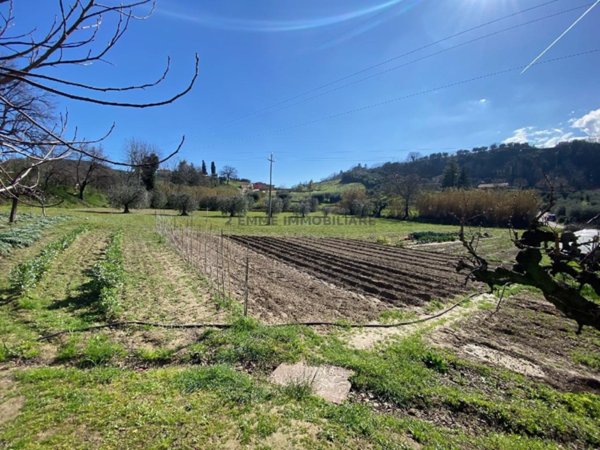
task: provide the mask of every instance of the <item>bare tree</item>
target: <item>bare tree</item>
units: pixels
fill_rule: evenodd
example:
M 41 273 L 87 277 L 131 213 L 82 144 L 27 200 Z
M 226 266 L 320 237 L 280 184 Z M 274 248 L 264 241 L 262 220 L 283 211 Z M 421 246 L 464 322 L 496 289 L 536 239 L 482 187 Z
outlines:
M 406 161 L 409 162 L 413 162 L 421 158 L 422 156 L 420 152 L 416 151 L 412 151 L 408 153 Z
M 135 169 L 135 173 L 140 181 L 148 191 L 153 190 L 155 182 L 155 176 L 160 164 L 159 151 L 155 145 L 139 140 L 131 138 L 127 144 L 127 159 L 131 165 Z
M 86 154 L 79 152 L 76 167 L 76 183 L 79 200 L 84 200 L 84 192 L 87 186 L 93 181 L 94 177 L 102 167 L 101 159 L 104 159 L 104 154 L 102 148 L 98 146 L 99 147 L 93 147 L 86 149 Z M 87 156 L 88 154 L 92 156 Z
M 228 184 L 230 180 L 230 179 L 235 178 L 238 176 L 237 169 L 231 166 L 227 165 L 225 166 L 224 166 L 220 172 L 221 176 L 225 178 L 227 182 Z
M 393 195 L 397 195 L 401 197 L 403 202 L 403 218 L 406 219 L 410 217 L 410 207 L 422 189 L 422 180 L 416 174 L 412 174 L 405 176 L 394 174 L 388 180 L 387 186 L 389 194 Z
M 131 21 L 146 19 L 154 8 L 155 0 L 132 0 L 119 4 L 107 4 L 94 0 L 56 0 L 58 13 L 41 35 L 37 30 L 27 30 L 16 32 L 18 24 L 14 16 L 13 0 L 0 1 L 0 133 L 0 194 L 15 196 L 20 192 L 37 189 L 36 171 L 39 167 L 50 162 L 66 158 L 73 154 L 82 154 L 96 160 L 123 166 L 131 166 L 130 162 L 122 162 L 96 157 L 85 149 L 105 138 L 112 130 L 114 126 L 108 128 L 107 133 L 95 140 L 78 138 L 77 132 L 66 133 L 68 121 L 66 114 L 55 120 L 40 114 L 39 104 L 46 94 L 89 104 L 128 108 L 147 108 L 170 104 L 189 92 L 197 79 L 199 59 L 196 54 L 195 71 L 186 87 L 168 98 L 149 102 L 131 102 L 121 96 L 134 92 L 157 86 L 167 78 L 171 62 L 167 60 L 164 72 L 155 81 L 124 86 L 100 86 L 83 83 L 63 77 L 52 75 L 48 70 L 104 62 L 109 52 L 123 37 Z M 17 173 L 8 173 L 5 167 L 6 161 L 18 157 L 27 162 Z M 112 26 L 106 42 L 99 42 L 99 30 Z M 162 161 L 167 160 L 181 149 L 184 137 L 177 148 Z M 137 15 L 143 7 L 150 10 L 144 15 Z

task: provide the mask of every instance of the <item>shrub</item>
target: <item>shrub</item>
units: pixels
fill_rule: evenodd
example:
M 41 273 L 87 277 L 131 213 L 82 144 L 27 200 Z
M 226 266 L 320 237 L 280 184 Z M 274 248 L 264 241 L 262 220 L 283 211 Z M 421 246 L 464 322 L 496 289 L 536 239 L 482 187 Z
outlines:
M 408 235 L 409 239 L 416 241 L 418 243 L 429 243 L 444 242 L 453 241 L 457 240 L 459 236 L 457 232 L 443 232 L 425 231 L 420 232 L 414 232 Z
M 471 190 L 452 189 L 439 192 L 432 192 L 421 196 L 417 202 L 419 218 L 439 223 L 458 224 L 463 220 L 473 225 L 502 226 L 526 227 L 531 221 L 539 209 L 539 198 L 535 191 L 527 190 L 516 191 L 484 190 L 473 189 Z

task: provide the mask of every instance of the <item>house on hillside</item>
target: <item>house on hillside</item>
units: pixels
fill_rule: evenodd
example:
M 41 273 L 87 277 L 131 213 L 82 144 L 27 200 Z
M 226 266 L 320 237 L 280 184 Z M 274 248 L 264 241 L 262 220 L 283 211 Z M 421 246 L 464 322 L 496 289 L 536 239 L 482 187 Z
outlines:
M 253 184 L 255 192 L 256 191 L 268 191 L 269 189 L 269 185 L 265 183 L 261 182 L 256 182 Z
M 239 187 L 242 193 L 244 193 L 252 191 L 255 189 L 253 183 L 245 181 L 240 181 L 239 183 Z

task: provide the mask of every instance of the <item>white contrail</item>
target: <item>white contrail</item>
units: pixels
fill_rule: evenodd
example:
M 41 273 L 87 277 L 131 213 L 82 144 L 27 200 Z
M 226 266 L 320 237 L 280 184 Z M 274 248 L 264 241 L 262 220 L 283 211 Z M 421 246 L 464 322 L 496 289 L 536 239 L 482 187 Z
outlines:
M 521 73 L 521 75 L 523 74 L 532 66 L 542 57 L 573 28 L 591 11 L 600 3 L 600 0 L 596 0 L 596 2 L 592 5 L 559 36 L 544 50 L 532 61 L 529 63 Z
M 225 30 L 249 32 L 275 32 L 298 31 L 313 29 L 344 23 L 356 19 L 383 11 L 391 9 L 403 3 L 408 2 L 408 0 L 388 0 L 383 3 L 355 11 L 349 11 L 339 15 L 310 19 L 283 20 L 258 20 L 222 17 L 203 13 L 196 15 L 189 13 L 182 13 L 164 8 L 160 8 L 156 11 L 162 15 L 199 24 L 208 27 Z M 414 4 L 420 0 L 412 0 Z

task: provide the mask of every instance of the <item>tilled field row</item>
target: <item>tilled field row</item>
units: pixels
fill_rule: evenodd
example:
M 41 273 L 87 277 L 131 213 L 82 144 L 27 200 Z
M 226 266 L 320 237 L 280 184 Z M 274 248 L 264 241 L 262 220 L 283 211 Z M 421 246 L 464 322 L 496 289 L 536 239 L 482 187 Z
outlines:
M 394 264 L 382 264 L 381 257 L 370 261 L 364 258 L 349 257 L 348 252 L 337 252 L 331 247 L 315 245 L 314 240 L 308 239 L 304 242 L 282 238 L 250 236 L 231 236 L 232 240 L 247 246 L 254 250 L 275 258 L 305 271 L 318 278 L 373 295 L 395 304 L 420 304 L 433 298 L 449 297 L 464 293 L 464 288 L 458 281 L 457 277 L 449 271 L 439 270 L 439 262 L 432 262 L 431 266 L 418 265 L 397 260 Z M 409 251 L 406 256 L 413 258 Z
M 359 251 L 370 256 L 375 257 L 397 258 L 404 261 L 421 261 L 430 267 L 431 264 L 440 264 L 447 267 L 455 265 L 459 258 L 454 255 L 448 255 L 432 252 L 414 249 L 392 247 L 387 245 L 366 242 L 358 240 L 345 239 L 341 238 L 308 238 L 307 240 L 325 243 L 339 247 Z
M 386 267 L 405 269 L 410 266 L 410 275 L 414 274 L 414 266 L 430 275 L 434 275 L 438 279 L 446 279 L 454 282 L 464 279 L 456 271 L 456 260 L 452 258 L 429 258 L 428 252 L 414 251 L 384 253 L 385 249 L 372 251 L 366 247 L 359 241 L 340 241 L 328 239 L 310 238 L 291 238 L 290 241 L 300 246 L 348 257 L 354 260 L 371 261 L 376 261 L 383 264 Z

